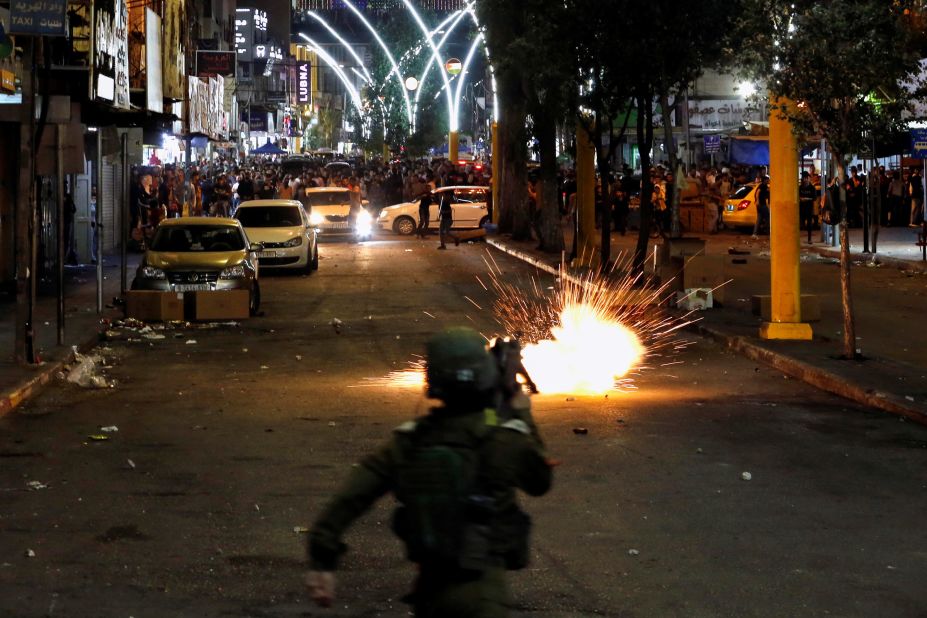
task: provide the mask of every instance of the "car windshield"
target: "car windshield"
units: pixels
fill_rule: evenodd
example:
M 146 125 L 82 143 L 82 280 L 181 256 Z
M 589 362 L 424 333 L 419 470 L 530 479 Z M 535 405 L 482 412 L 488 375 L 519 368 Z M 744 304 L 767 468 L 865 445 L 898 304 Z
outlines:
M 486 191 L 479 189 L 456 189 L 454 192 L 454 196 L 458 202 L 468 203 L 483 202 L 486 200 Z
M 347 191 L 326 191 L 324 192 L 312 192 L 307 195 L 308 205 L 313 206 L 342 205 L 350 205 L 350 193 Z
M 150 249 L 157 252 L 214 252 L 241 251 L 245 249 L 245 239 L 238 228 L 225 225 L 220 226 L 208 225 L 193 225 L 187 226 L 168 225 L 159 227 L 151 244 Z
M 300 215 L 299 208 L 294 206 L 254 206 L 241 208 L 236 212 L 236 217 L 245 228 L 253 228 L 294 227 L 301 225 L 302 221 Z
M 752 185 L 744 185 L 736 190 L 731 196 L 731 199 L 741 199 L 747 197 L 753 189 L 755 187 Z

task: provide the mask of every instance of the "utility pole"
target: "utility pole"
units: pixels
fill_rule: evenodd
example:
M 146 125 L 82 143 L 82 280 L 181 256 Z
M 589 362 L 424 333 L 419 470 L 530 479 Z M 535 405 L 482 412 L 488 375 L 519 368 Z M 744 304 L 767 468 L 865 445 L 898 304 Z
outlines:
M 17 301 L 14 357 L 20 364 L 36 364 L 38 360 L 35 343 L 34 316 L 36 294 L 35 223 L 36 212 L 35 205 L 34 147 L 35 133 L 35 38 L 25 35 L 22 39 L 23 49 L 23 71 L 21 88 L 22 94 L 20 135 L 19 177 L 17 188 L 16 219 L 16 295 Z
M 595 228 L 595 189 L 596 185 L 595 168 L 595 147 L 590 140 L 587 131 L 577 122 L 576 133 L 576 180 L 577 184 L 576 203 L 574 215 L 577 219 L 577 254 L 573 264 L 580 267 L 589 268 L 598 268 L 600 256 L 600 240 Z
M 56 227 L 57 235 L 56 283 L 57 301 L 57 309 L 56 313 L 57 323 L 57 345 L 64 345 L 65 335 L 65 271 L 64 266 L 66 250 L 66 243 L 64 222 L 66 217 L 64 195 L 65 184 L 64 179 L 64 163 L 63 159 L 64 143 L 64 124 L 60 123 L 56 125 L 56 171 L 57 223 Z

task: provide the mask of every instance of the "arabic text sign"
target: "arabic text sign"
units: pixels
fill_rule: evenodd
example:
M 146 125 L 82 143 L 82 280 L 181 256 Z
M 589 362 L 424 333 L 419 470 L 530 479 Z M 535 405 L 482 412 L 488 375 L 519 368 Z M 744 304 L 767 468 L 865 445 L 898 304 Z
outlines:
M 66 18 L 67 0 L 12 0 L 10 7 L 10 34 L 18 34 L 44 36 L 66 36 Z
M 721 137 L 718 133 L 713 135 L 704 135 L 704 152 L 707 154 L 718 153 L 721 149 Z
M 916 158 L 923 159 L 927 159 L 927 129 L 913 129 L 909 132 L 911 133 L 912 155 Z

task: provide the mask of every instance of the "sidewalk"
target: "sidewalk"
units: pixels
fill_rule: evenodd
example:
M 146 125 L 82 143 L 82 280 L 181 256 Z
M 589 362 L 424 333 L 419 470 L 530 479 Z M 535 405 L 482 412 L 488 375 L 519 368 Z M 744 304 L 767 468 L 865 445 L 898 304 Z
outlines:
M 32 367 L 22 366 L 15 361 L 14 354 L 16 319 L 16 299 L 5 297 L 0 300 L 0 416 L 9 413 L 24 401 L 35 394 L 57 374 L 61 367 L 73 358 L 72 345 L 84 350 L 96 343 L 99 338 L 101 317 L 122 316 L 121 309 L 113 307 L 113 298 L 120 294 L 120 259 L 118 255 L 108 255 L 104 263 L 104 313 L 100 316 L 96 311 L 96 266 L 89 264 L 65 268 L 65 332 L 64 345 L 57 346 L 57 319 L 56 298 L 52 283 L 40 286 L 35 313 L 36 342 L 42 364 Z M 130 283 L 140 256 L 129 254 L 128 278 Z
M 920 260 L 920 254 L 906 249 L 909 234 L 912 249 L 920 249 L 914 246 L 914 229 L 902 228 L 883 230 L 879 246 L 891 259 L 881 265 L 873 264 L 851 244 L 853 259 L 852 281 L 858 345 L 866 361 L 840 361 L 842 316 L 838 267 L 830 246 L 802 244 L 802 293 L 817 295 L 821 308 L 821 321 L 813 322 L 814 338 L 811 342 L 765 341 L 757 337 L 761 319 L 751 313 L 751 295 L 769 294 L 769 238 L 751 239 L 750 235 L 728 232 L 704 236 L 707 254 L 728 254 L 730 248 L 747 254 L 737 255 L 739 264 L 730 266 L 725 305 L 700 313 L 701 320 L 691 329 L 755 361 L 771 365 L 788 375 L 870 407 L 927 424 L 927 365 L 924 361 L 927 344 L 927 331 L 916 326 L 923 320 L 927 299 L 927 269 Z M 491 245 L 555 273 L 560 258 L 535 250 L 535 242 L 515 242 L 505 236 L 490 238 Z M 631 251 L 637 241 L 636 231 L 625 236 L 612 234 L 612 256 Z M 572 244 L 571 230 L 565 230 L 568 249 Z

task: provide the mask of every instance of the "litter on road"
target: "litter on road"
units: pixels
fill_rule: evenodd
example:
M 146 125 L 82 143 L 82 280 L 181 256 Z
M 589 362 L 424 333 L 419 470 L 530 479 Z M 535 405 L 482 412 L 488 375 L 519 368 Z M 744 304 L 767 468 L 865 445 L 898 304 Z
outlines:
M 747 481 L 753 480 L 752 479 L 752 474 L 749 472 L 743 472 L 741 475 L 742 480 Z

